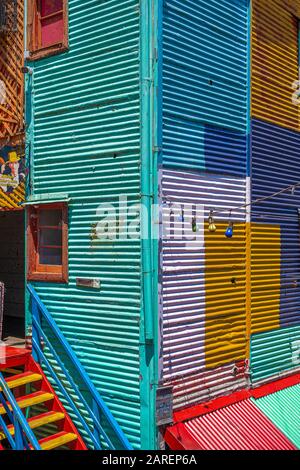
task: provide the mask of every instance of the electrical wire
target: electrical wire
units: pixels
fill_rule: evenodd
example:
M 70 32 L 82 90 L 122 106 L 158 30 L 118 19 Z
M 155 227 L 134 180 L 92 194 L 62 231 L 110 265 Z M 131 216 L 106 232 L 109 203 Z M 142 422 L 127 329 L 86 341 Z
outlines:
M 273 198 L 290 190 L 294 191 L 296 188 L 300 186 L 300 182 L 293 184 L 279 191 L 275 192 L 270 195 L 258 198 L 253 201 L 249 203 L 238 206 L 229 209 L 218 211 L 214 211 L 212 208 L 211 213 L 214 215 L 216 215 L 229 212 L 230 213 L 236 210 L 237 210 L 258 204 L 262 202 Z
M 258 204 L 262 202 L 273 198 L 290 190 L 294 191 L 296 188 L 300 187 L 300 182 L 289 185 L 289 186 L 286 187 L 279 191 L 273 193 L 267 196 L 261 197 L 254 200 L 249 203 L 229 208 L 216 211 L 213 208 L 209 211 L 211 215 L 216 215 L 225 213 L 229 213 L 230 214 L 235 211 L 241 209 Z M 164 202 L 169 202 L 179 204 L 181 203 L 177 200 L 171 197 L 164 197 L 162 198 Z M 270 215 L 271 219 L 273 216 L 271 213 Z M 191 201 L 190 204 L 194 204 Z M 249 212 L 245 212 L 248 213 L 249 215 Z M 276 217 L 275 214 L 274 217 Z

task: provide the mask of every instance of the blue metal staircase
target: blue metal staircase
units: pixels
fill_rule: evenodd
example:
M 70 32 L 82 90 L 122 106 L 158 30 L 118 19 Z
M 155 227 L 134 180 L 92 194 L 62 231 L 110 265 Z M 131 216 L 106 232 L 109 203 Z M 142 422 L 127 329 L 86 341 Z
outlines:
M 10 356 L 0 367 L 0 450 L 6 449 L 19 450 L 49 450 L 60 447 L 65 446 L 73 450 L 131 450 L 132 446 L 107 406 L 65 337 L 32 286 L 28 285 L 32 316 L 32 352 L 9 347 Z M 58 425 L 58 431 L 43 438 L 41 431 L 54 424 Z M 30 407 L 42 404 L 47 407 L 46 412 L 39 412 L 31 416 Z M 28 385 L 34 388 L 28 395 Z M 35 434 L 35 429 L 39 430 L 39 438 Z

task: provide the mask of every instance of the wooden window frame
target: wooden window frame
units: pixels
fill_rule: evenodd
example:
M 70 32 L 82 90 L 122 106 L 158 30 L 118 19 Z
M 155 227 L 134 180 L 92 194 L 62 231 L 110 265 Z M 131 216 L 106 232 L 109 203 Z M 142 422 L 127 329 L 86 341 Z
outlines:
M 68 283 L 68 206 L 66 202 L 60 202 L 58 203 L 44 204 L 29 206 L 27 212 L 27 279 L 30 281 L 39 281 L 63 283 Z M 39 264 L 39 257 L 37 245 L 38 243 L 38 214 L 39 210 L 47 210 L 62 209 L 62 265 L 57 266 L 53 265 L 45 265 Z
M 41 0 L 28 0 L 27 15 L 27 48 L 29 53 L 29 57 L 27 57 L 27 60 L 36 60 L 61 53 L 67 51 L 69 46 L 68 37 L 68 0 L 63 0 L 63 15 L 64 29 L 63 40 L 57 43 L 50 46 L 42 47 L 40 43 L 41 39 L 41 30 L 40 23 L 37 6 L 37 2 Z

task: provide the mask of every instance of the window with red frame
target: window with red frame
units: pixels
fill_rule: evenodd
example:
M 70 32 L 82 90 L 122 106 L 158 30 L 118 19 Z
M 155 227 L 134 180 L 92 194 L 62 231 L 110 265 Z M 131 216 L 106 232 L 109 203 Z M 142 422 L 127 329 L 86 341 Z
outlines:
M 68 45 L 67 18 L 67 0 L 29 0 L 28 7 L 28 34 L 29 50 L 33 58 L 59 52 L 66 49 Z
M 31 280 L 61 282 L 67 282 L 68 278 L 68 209 L 66 203 L 59 203 L 49 205 L 31 206 L 28 211 L 27 237 L 28 251 L 28 279 Z

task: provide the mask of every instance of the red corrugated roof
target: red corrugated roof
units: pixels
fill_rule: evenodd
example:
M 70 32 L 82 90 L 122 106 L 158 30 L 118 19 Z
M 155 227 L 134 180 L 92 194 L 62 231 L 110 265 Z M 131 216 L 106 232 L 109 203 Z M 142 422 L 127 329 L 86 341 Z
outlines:
M 250 399 L 246 399 L 233 404 L 190 420 L 184 423 L 179 423 L 166 429 L 165 438 L 167 443 L 172 450 L 296 450 L 293 445 L 279 430 L 257 407 Z

